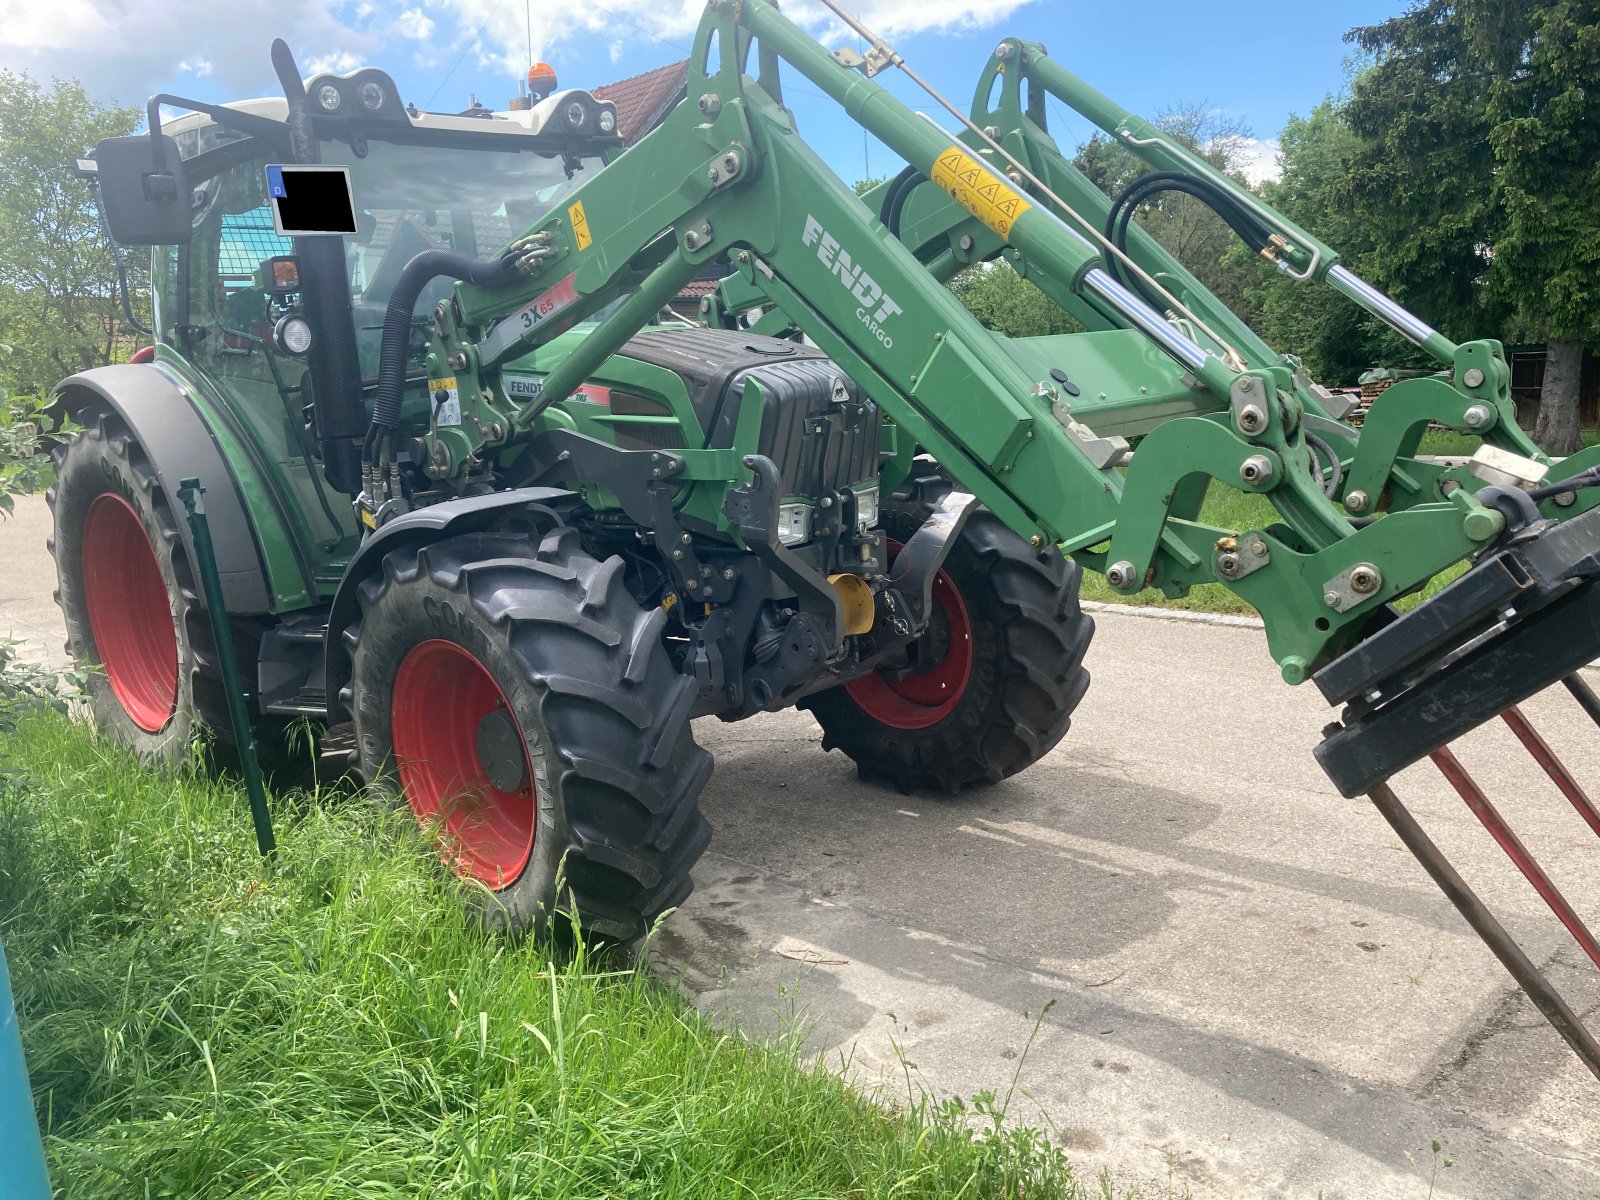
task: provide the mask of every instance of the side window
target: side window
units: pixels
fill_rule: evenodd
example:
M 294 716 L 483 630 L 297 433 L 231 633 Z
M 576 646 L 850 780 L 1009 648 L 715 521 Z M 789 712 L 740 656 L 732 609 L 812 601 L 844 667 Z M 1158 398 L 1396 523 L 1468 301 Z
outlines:
M 196 352 L 213 362 L 267 352 L 261 344 L 270 334 L 274 318 L 267 294 L 256 286 L 256 273 L 265 259 L 294 252 L 291 241 L 275 233 L 267 198 L 263 164 L 253 160 L 218 175 L 203 185 L 205 196 L 192 239 L 189 299 L 191 323 L 208 329 Z
M 236 407 L 246 413 L 266 443 L 294 447 L 302 437 L 303 421 L 298 416 L 306 363 L 276 350 L 270 337 L 280 313 L 257 279 L 261 267 L 269 258 L 293 253 L 293 241 L 276 234 L 268 201 L 263 161 L 254 159 L 226 170 L 199 186 L 204 194 L 198 208 L 188 257 L 188 323 L 203 333 L 190 343 L 191 360 L 233 397 Z

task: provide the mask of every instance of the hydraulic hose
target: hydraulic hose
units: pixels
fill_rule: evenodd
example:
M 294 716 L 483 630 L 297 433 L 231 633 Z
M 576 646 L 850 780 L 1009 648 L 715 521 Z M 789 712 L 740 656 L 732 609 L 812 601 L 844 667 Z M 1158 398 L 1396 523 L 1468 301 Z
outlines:
M 913 190 L 922 183 L 927 181 L 927 177 L 916 167 L 908 165 L 893 179 L 885 196 L 880 214 L 880 220 L 895 237 L 899 237 L 901 216 L 905 202 Z
M 1314 434 L 1308 432 L 1304 434 L 1304 441 L 1312 448 L 1314 457 L 1319 454 L 1328 460 L 1330 473 L 1328 478 L 1324 479 L 1319 465 L 1318 471 L 1319 479 L 1322 479 L 1324 493 L 1330 498 L 1339 498 L 1343 474 L 1342 462 L 1337 451 L 1330 443 Z
M 404 266 L 390 298 L 383 324 L 377 389 L 364 457 L 369 464 L 386 460 L 389 438 L 399 423 L 414 307 L 425 286 L 436 277 L 443 276 L 482 286 L 500 286 L 511 282 L 517 274 L 515 265 L 521 252 L 509 251 L 498 258 L 478 259 L 450 251 L 435 249 L 419 253 Z
M 1210 179 L 1185 172 L 1161 171 L 1144 175 L 1129 185 L 1114 199 L 1108 214 L 1105 235 L 1118 252 L 1126 253 L 1128 227 L 1138 206 L 1161 192 L 1174 191 L 1194 196 L 1213 210 L 1253 251 L 1258 253 L 1269 246 L 1271 231 L 1221 186 Z M 1159 311 L 1166 307 L 1140 279 L 1126 277 L 1120 255 L 1108 248 L 1103 255 L 1107 269 L 1114 279 L 1136 290 L 1149 303 Z
M 1480 504 L 1499 512 L 1506 518 L 1506 534 L 1514 534 L 1537 523 L 1543 519 L 1535 501 L 1529 494 L 1519 489 L 1497 485 L 1491 485 L 1476 492 L 1475 497 Z

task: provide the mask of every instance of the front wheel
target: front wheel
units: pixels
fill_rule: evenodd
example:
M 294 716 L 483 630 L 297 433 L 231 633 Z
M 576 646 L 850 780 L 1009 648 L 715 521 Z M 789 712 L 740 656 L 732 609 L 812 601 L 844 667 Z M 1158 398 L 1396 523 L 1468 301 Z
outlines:
M 663 611 L 641 609 L 624 585 L 621 559 L 597 561 L 582 550 L 575 529 L 471 533 L 391 552 L 359 592 L 362 619 L 345 637 L 354 639 L 349 700 L 363 775 L 395 786 L 456 874 L 479 883 L 485 919 L 513 931 L 546 931 L 557 911 L 573 905 L 584 933 L 624 943 L 636 939 L 691 891 L 690 870 L 710 838 L 697 802 L 711 772 L 711 756 L 695 744 L 690 727 L 694 682 L 674 671 L 661 640 Z
M 802 699 L 822 728 L 824 749 L 838 748 L 856 762 L 861 778 L 886 781 L 906 792 L 928 788 L 953 793 L 969 785 L 997 782 L 1032 765 L 1062 739 L 1090 680 L 1083 663 L 1094 625 L 1079 605 L 1080 568 L 1053 548 L 1037 551 L 981 507 L 969 518 L 934 582 L 932 612 L 927 629 L 903 656 L 875 673 Z M 916 476 L 884 506 L 881 525 L 894 550 L 913 535 L 952 486 L 941 475 Z
M 54 517 L 49 543 L 58 571 L 57 601 L 62 609 L 69 653 L 88 676 L 84 689 L 96 722 L 109 735 L 150 761 L 172 764 L 184 761 L 199 737 L 223 765 L 233 760 L 227 697 L 210 617 L 201 601 L 195 572 L 179 530 L 180 520 L 135 432 L 115 413 L 85 414 L 85 428 L 54 453 L 56 480 L 46 495 Z M 284 776 L 310 767 L 310 753 L 297 749 L 288 720 L 255 713 L 257 744 L 263 767 Z M 247 673 L 255 666 L 261 636 L 273 619 L 265 616 L 221 617 L 220 625 L 233 636 L 236 656 Z

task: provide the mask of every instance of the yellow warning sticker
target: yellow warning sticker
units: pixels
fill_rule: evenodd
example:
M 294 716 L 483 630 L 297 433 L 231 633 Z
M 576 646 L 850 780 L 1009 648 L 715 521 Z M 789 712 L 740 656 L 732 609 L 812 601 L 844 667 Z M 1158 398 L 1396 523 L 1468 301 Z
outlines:
M 952 148 L 939 155 L 930 174 L 932 182 L 948 193 L 963 207 L 1002 237 L 1008 237 L 1015 221 L 1033 205 L 1013 189 L 991 169 L 958 148 Z
M 585 250 L 591 245 L 592 240 L 583 203 L 580 199 L 570 206 L 568 211 L 578 250 Z

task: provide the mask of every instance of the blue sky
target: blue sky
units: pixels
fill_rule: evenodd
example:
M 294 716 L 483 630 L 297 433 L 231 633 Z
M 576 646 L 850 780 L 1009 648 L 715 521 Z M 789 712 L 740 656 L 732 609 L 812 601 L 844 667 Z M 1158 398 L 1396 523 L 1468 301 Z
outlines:
M 503 107 L 528 59 L 529 0 L 333 0 L 234 0 L 153 0 L 137 6 L 114 0 L 13 0 L 0 31 L 0 63 L 45 78 L 55 74 L 79 77 L 99 96 L 136 104 L 157 89 L 213 100 L 265 94 L 274 89 L 266 52 L 272 36 L 284 36 L 296 50 L 302 70 L 377 65 L 394 74 L 407 101 L 444 110 L 465 107 L 469 93 L 493 107 Z M 854 0 L 853 7 L 925 77 L 965 111 L 978 73 L 999 37 L 1013 33 L 1046 43 L 1053 57 L 1128 109 L 1148 115 L 1175 104 L 1203 104 L 1246 122 L 1258 139 L 1257 169 L 1270 165 L 1275 137 L 1290 113 L 1303 113 L 1345 82 L 1346 29 L 1397 14 L 1405 0 L 1358 0 L 1312 5 L 1223 0 L 1210 7 L 1170 0 L 1112 3 L 1069 0 Z M 554 64 L 564 85 L 597 86 L 685 56 L 700 3 L 690 0 L 532 0 L 533 54 Z M 796 79 L 789 94 L 803 133 L 845 180 L 892 173 L 900 164 L 881 146 L 868 144 L 832 105 Z M 814 0 L 789 0 L 784 10 L 834 45 L 853 45 Z M 1074 146 L 1091 132 L 1088 123 L 1053 105 L 1050 116 L 1058 140 Z M 897 71 L 878 77 L 915 108 L 932 107 Z

